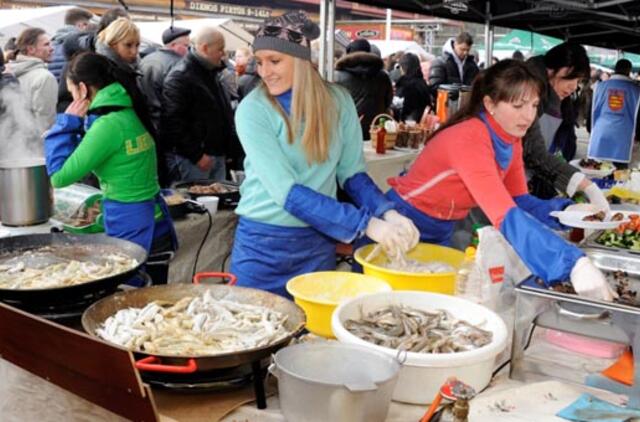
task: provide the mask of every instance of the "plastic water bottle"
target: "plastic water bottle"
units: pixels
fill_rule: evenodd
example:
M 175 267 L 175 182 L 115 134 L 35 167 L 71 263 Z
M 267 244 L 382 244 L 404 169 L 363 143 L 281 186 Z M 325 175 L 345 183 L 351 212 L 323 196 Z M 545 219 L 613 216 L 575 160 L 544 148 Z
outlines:
M 475 259 L 476 249 L 470 246 L 466 248 L 464 260 L 457 272 L 455 283 L 455 295 L 477 303 L 483 302 L 483 278 L 481 270 L 476 264 Z

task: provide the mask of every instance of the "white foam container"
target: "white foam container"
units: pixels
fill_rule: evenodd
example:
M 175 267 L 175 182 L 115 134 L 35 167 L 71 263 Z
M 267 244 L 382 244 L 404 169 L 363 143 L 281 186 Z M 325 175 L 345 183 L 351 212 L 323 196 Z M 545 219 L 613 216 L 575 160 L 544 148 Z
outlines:
M 455 377 L 471 386 L 478 392 L 485 388 L 490 381 L 497 355 L 503 351 L 507 342 L 507 329 L 502 319 L 490 309 L 458 297 L 435 293 L 416 291 L 394 291 L 364 295 L 343 303 L 332 314 L 332 327 L 334 334 L 339 341 L 350 344 L 354 344 L 380 351 L 394 357 L 398 355 L 397 350 L 376 345 L 361 339 L 344 328 L 343 322 L 350 318 L 357 319 L 361 312 L 368 313 L 392 304 L 400 304 L 423 310 L 445 309 L 456 318 L 464 320 L 481 328 L 493 332 L 492 343 L 474 350 L 455 353 L 432 354 L 408 352 L 400 373 L 392 398 L 397 401 L 415 404 L 427 404 L 432 402 L 444 382 L 450 377 Z

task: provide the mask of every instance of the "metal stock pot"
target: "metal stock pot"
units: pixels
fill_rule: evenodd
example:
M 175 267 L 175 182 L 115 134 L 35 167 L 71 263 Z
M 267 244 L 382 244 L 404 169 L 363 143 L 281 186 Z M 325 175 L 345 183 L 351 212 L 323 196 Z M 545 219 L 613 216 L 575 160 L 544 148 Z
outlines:
M 457 84 L 452 84 L 448 85 L 439 85 L 437 92 L 437 114 L 441 123 L 445 122 L 462 107 L 466 104 L 470 97 L 471 89 L 469 86 Z
M 16 160 L 0 162 L 0 221 L 7 226 L 27 226 L 46 222 L 51 217 L 53 205 L 52 191 L 44 160 Z

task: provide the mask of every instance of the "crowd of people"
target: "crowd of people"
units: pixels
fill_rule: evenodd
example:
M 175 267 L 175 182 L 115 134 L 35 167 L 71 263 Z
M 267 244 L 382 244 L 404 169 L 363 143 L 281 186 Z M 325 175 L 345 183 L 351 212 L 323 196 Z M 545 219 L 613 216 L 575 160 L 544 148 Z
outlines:
M 549 213 L 573 205 L 571 200 L 558 198 L 558 192 L 570 198 L 579 190 L 585 193 L 594 210 L 609 210 L 602 191 L 579 171 L 553 153 L 564 146 L 563 135 L 575 124 L 562 107 L 591 73 L 585 48 L 575 43 L 562 43 L 541 56 L 497 61 L 482 71 L 470 53 L 474 41 L 467 32 L 447 41 L 443 53 L 426 68 L 420 58 L 409 52 L 398 58 L 398 67 L 388 70 L 377 49 L 364 39 L 354 40 L 335 64 L 335 84 L 322 79 L 312 61 L 312 43 L 320 34 L 319 27 L 300 11 L 268 19 L 258 31 L 251 47 L 235 51 L 235 66 L 228 65 L 224 35 L 213 26 L 193 32 L 173 25 L 162 34 L 163 48 L 140 55 L 141 33 L 122 8 L 105 13 L 95 28 L 90 25 L 91 14 L 83 9 L 70 9 L 63 27 L 51 40 L 43 30 L 29 27 L 17 39 L 3 75 L 12 75 L 31 104 L 34 123 L 46 134 L 44 143 L 48 170 L 53 186 L 62 187 L 95 173 L 103 193 L 106 234 L 135 241 L 149 251 L 161 240 L 177 248 L 171 220 L 158 191 L 176 181 L 225 180 L 232 169 L 244 169 L 231 267 L 240 285 L 256 287 L 286 296 L 285 281 L 298 274 L 336 268 L 336 243 L 378 242 L 390 254 L 406 253 L 421 241 L 449 245 L 456 223 L 467 218 L 473 209 L 500 231 L 530 269 L 547 284 L 570 279 L 579 294 L 609 300 L 613 295 L 603 276 L 584 254 L 551 231 L 564 229 Z M 432 135 L 408 173 L 388 180 L 392 189 L 383 194 L 366 173 L 362 145 L 374 116 L 391 110 L 399 120 L 419 120 L 428 107 L 432 109 L 434 92 L 442 84 L 471 84 L 471 99 Z M 594 117 L 604 113 L 603 92 L 628 81 L 615 77 L 594 89 Z M 350 197 L 348 203 L 337 199 L 338 187 Z M 593 134 L 601 133 L 596 121 Z

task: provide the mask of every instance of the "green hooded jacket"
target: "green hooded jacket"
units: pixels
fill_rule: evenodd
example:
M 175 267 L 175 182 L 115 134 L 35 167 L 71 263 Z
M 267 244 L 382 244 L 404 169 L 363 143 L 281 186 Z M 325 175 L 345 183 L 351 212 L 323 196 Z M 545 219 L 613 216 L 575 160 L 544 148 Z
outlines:
M 62 168 L 51 176 L 51 184 L 56 188 L 67 186 L 79 180 L 92 171 L 96 174 L 105 198 L 127 203 L 152 200 L 159 191 L 159 187 L 156 164 L 157 160 L 154 140 L 145 128 L 133 110 L 131 98 L 121 84 L 113 83 L 98 91 L 89 108 L 85 134 L 78 146 L 65 162 Z M 91 112 L 104 107 L 124 107 L 121 109 L 97 117 Z

